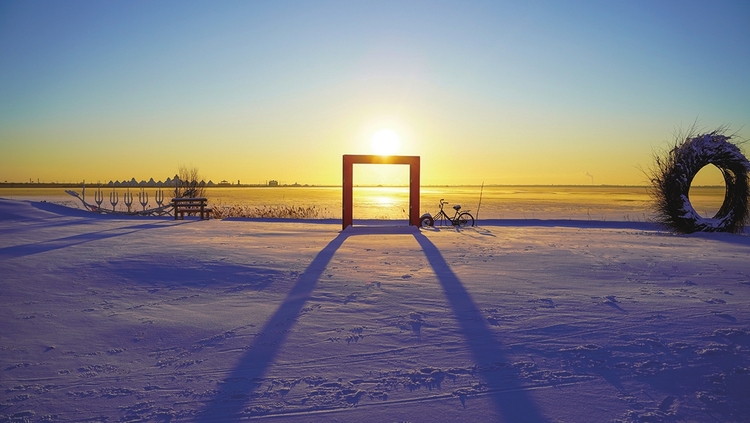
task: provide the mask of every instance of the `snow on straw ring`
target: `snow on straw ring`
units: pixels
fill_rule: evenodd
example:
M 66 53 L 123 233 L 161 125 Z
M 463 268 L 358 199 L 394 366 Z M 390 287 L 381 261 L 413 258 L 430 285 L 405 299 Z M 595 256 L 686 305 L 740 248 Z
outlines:
M 743 231 L 748 219 L 748 206 L 750 195 L 748 180 L 750 164 L 737 145 L 730 142 L 731 136 L 724 136 L 722 129 L 710 133 L 686 138 L 682 143 L 678 143 L 663 157 L 655 156 L 656 165 L 651 174 L 656 220 L 676 232 L 682 233 L 705 232 L 726 232 L 737 233 Z M 701 169 L 711 163 L 723 173 L 726 188 L 724 201 L 717 213 L 712 218 L 702 217 L 694 209 L 689 199 L 689 190 L 694 177 Z

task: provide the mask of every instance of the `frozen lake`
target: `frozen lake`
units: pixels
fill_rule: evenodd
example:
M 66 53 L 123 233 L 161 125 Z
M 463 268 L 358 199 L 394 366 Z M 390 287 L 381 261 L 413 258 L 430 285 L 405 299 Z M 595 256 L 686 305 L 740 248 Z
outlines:
M 646 186 L 484 186 L 428 186 L 421 188 L 420 212 L 437 213 L 440 199 L 445 199 L 451 205 L 459 204 L 480 219 L 565 219 L 619 221 L 648 221 L 651 216 L 651 200 Z M 215 207 L 238 205 L 277 207 L 316 207 L 320 218 L 341 218 L 342 187 L 210 187 L 206 194 L 211 205 Z M 354 187 L 354 219 L 406 219 L 408 215 L 408 187 Z M 53 202 L 78 207 L 80 203 L 61 188 L 0 188 L 0 198 Z M 694 207 L 705 216 L 713 216 L 723 201 L 724 187 L 693 187 L 690 194 Z M 144 189 L 149 199 L 149 207 L 154 207 L 157 188 L 149 187 Z M 119 199 L 118 209 L 125 210 L 123 198 L 127 188 L 116 188 L 114 191 Z M 110 208 L 109 200 L 112 188 L 102 187 L 103 207 Z M 93 204 L 97 187 L 86 186 L 86 200 Z M 140 209 L 138 201 L 139 188 L 130 188 L 134 200 L 133 207 Z M 167 202 L 171 196 L 170 189 L 162 189 Z

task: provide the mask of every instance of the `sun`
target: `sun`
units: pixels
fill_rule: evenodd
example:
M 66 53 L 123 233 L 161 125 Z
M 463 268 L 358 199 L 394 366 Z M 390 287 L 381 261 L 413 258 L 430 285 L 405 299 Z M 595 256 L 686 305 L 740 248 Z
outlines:
M 400 145 L 399 135 L 389 129 L 381 129 L 375 133 L 372 137 L 371 145 L 374 152 L 378 155 L 392 155 L 398 152 Z

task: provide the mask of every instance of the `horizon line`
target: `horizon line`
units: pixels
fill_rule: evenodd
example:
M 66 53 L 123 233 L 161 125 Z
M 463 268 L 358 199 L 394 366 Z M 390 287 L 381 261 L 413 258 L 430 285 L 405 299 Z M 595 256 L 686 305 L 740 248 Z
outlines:
M 79 187 L 83 186 L 109 188 L 137 188 L 146 187 L 150 188 L 157 187 L 159 188 L 170 187 L 170 185 L 160 186 L 154 184 L 142 185 L 119 185 L 115 186 L 107 184 L 96 183 L 88 184 L 81 182 L 0 182 L 0 187 L 7 188 L 36 188 Z M 515 187 L 578 187 L 601 188 L 612 187 L 635 188 L 651 188 L 651 185 L 626 184 L 552 184 L 422 184 L 421 187 Z M 341 188 L 343 184 L 280 184 L 275 186 L 260 184 L 242 184 L 220 185 L 205 186 L 204 189 L 227 188 Z M 386 185 L 388 184 L 366 184 L 356 185 L 355 183 L 354 187 L 361 188 L 408 188 L 409 184 Z M 692 187 L 701 187 L 720 188 L 725 185 L 692 185 Z

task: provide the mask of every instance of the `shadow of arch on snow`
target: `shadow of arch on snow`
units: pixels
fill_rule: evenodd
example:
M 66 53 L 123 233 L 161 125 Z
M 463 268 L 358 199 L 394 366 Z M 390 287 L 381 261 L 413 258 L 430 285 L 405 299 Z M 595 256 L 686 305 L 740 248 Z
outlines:
M 262 337 L 256 337 L 231 373 L 220 384 L 219 392 L 210 400 L 194 421 L 201 422 L 234 421 L 240 418 L 249 398 L 257 388 L 260 381 L 267 372 L 286 341 L 289 331 L 273 330 L 285 324 L 291 319 L 299 315 L 328 264 L 341 246 L 350 236 L 365 235 L 393 235 L 402 234 L 409 235 L 418 233 L 418 228 L 406 226 L 378 226 L 374 227 L 349 227 L 341 232 L 321 250 L 302 274 L 298 277 L 297 281 L 279 307 L 260 330 Z
M 212 398 L 196 418 L 196 422 L 236 421 L 240 417 L 248 398 L 257 387 L 257 383 L 266 373 L 286 341 L 289 331 L 273 330 L 298 315 L 307 302 L 312 292 L 326 267 L 336 252 L 349 236 L 351 232 L 343 231 L 321 250 L 298 279 L 277 310 L 268 320 L 260 331 L 264 335 L 255 339 L 232 372 L 222 383 L 218 394 Z
M 343 231 L 321 250 L 302 274 L 277 310 L 268 320 L 260 331 L 265 336 L 256 338 L 231 373 L 221 382 L 219 391 L 206 405 L 194 421 L 201 422 L 234 421 L 241 417 L 247 403 L 274 361 L 286 341 L 289 331 L 272 330 L 298 315 L 305 305 L 326 267 L 340 247 L 350 236 L 365 235 L 413 235 L 436 274 L 450 305 L 463 332 L 467 343 L 477 365 L 483 368 L 490 368 L 503 359 L 501 345 L 496 339 L 477 306 L 435 245 L 414 227 L 379 226 L 375 227 L 350 227 Z M 490 394 L 497 412 L 507 421 L 545 422 L 527 392 L 518 384 L 504 379 L 504 390 Z
M 415 233 L 415 237 L 437 277 L 459 325 L 476 364 L 482 369 L 491 369 L 499 362 L 503 362 L 502 345 L 497 340 L 480 310 L 460 280 L 451 269 L 449 265 L 439 250 L 427 237 L 420 233 Z M 504 421 L 543 422 L 548 421 L 540 415 L 537 408 L 522 386 L 510 379 L 503 379 L 503 390 L 490 393 L 495 408 Z M 486 379 L 491 378 L 491 373 L 487 373 Z

